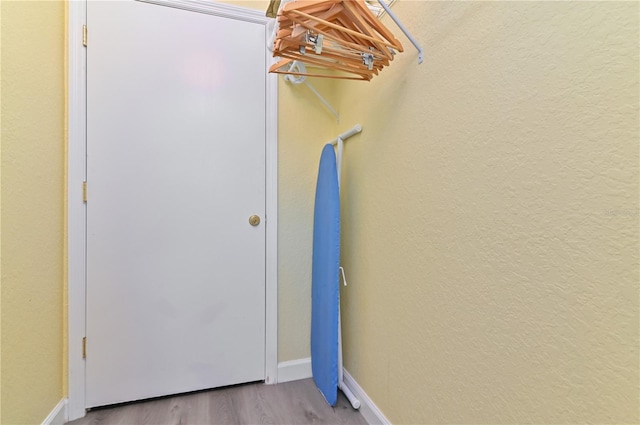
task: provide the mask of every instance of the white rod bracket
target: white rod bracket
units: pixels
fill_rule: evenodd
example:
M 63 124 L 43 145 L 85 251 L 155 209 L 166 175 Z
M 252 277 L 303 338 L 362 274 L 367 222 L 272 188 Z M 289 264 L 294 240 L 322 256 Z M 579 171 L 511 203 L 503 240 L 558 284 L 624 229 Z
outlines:
M 343 148 L 344 144 L 342 139 L 339 137 L 337 140 L 337 155 L 336 160 L 337 172 L 338 188 L 340 191 L 341 185 L 341 170 L 342 162 Z
M 353 408 L 357 410 L 361 407 L 361 403 L 357 397 L 353 393 L 344 382 L 344 369 L 342 351 L 342 332 L 341 313 L 339 309 L 338 326 L 338 337 L 339 341 L 338 356 L 338 388 L 342 391 L 349 401 Z
M 338 180 L 338 186 L 340 191 L 341 183 L 341 171 L 343 151 L 344 140 L 362 131 L 362 127 L 360 124 L 356 124 L 353 128 L 341 134 L 335 139 L 327 143 L 331 144 L 335 147 L 337 147 L 336 164 L 337 168 Z M 345 283 L 346 286 L 346 280 Z
M 331 141 L 327 142 L 333 145 L 337 145 L 339 138 L 343 141 L 361 132 L 362 132 L 362 127 L 360 124 L 356 124 L 354 127 L 347 131 L 341 134 Z
M 342 346 L 342 333 L 341 312 L 339 307 L 338 314 L 338 364 L 338 387 L 345 395 L 354 409 L 358 409 L 362 406 L 360 401 L 347 386 L 344 382 L 344 373 Z M 362 127 L 360 124 L 356 124 L 355 126 L 340 135 L 329 143 L 337 147 L 338 152 L 336 160 L 337 160 L 338 186 L 340 192 L 340 180 L 343 144 L 344 140 L 357 134 L 362 132 Z M 342 274 L 344 286 L 347 286 L 346 275 L 345 277 L 344 268 L 340 265 L 339 270 Z
M 340 120 L 339 114 L 319 92 L 307 81 L 305 76 L 296 76 L 289 74 L 284 76 L 285 81 L 289 82 L 293 84 L 300 84 L 304 82 L 306 85 L 318 98 L 336 118 L 336 119 L 339 124 Z M 306 73 L 306 66 L 301 62 L 297 61 L 293 61 L 289 67 L 289 71 L 294 71 L 302 73 Z
M 309 82 L 305 80 L 304 82 L 307 86 L 318 98 L 331 112 L 336 118 L 338 124 L 340 122 L 340 118 L 339 114 L 328 102 Z
M 400 21 L 383 0 L 378 0 L 379 3 L 388 14 L 407 37 L 415 47 L 418 51 L 418 64 L 422 63 L 424 59 L 423 49 L 418 42 L 409 32 L 406 28 Z

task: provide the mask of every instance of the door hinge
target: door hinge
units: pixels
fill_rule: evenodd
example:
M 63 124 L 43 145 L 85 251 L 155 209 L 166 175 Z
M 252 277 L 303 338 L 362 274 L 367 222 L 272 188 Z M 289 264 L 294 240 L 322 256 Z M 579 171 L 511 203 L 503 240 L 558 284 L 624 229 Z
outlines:
M 85 181 L 83 181 L 82 190 L 82 195 L 84 204 L 85 203 L 87 202 L 87 182 Z
M 87 338 L 85 337 L 83 337 L 82 340 L 82 358 L 85 359 L 86 359 L 86 351 L 87 353 L 86 346 Z
M 87 47 L 87 25 L 83 25 L 82 30 L 83 31 L 82 42 L 84 47 Z

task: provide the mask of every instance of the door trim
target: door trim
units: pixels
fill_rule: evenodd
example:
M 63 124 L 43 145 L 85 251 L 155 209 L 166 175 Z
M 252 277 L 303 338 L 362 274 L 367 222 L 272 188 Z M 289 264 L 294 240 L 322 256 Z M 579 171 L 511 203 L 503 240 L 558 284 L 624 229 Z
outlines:
M 83 26 L 87 21 L 87 0 L 73 0 L 68 3 L 68 76 L 67 205 L 67 310 L 68 332 L 67 336 L 68 350 L 68 409 L 69 421 L 85 416 L 85 361 L 82 356 L 82 340 L 85 336 L 86 316 L 86 206 L 83 200 L 83 182 L 86 178 L 86 102 L 87 62 L 86 50 L 83 46 Z M 265 45 L 266 70 L 266 129 L 265 182 L 266 189 L 265 222 L 266 227 L 265 260 L 265 384 L 277 383 L 277 241 L 277 120 L 278 114 L 277 103 L 278 85 L 277 74 L 268 74 L 268 68 L 273 60 Z M 138 0 L 161 5 L 260 24 L 264 26 L 266 39 L 270 39 L 269 20 L 262 12 L 224 4 L 215 3 L 205 0 Z

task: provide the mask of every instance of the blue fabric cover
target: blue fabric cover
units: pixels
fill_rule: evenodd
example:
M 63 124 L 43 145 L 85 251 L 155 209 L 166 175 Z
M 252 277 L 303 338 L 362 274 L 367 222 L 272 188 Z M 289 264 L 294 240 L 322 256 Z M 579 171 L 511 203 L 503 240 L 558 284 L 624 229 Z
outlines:
M 335 153 L 332 144 L 327 144 L 323 149 L 320 161 L 316 191 L 314 219 L 312 281 L 311 356 L 313 379 L 329 405 L 334 406 L 337 400 L 338 380 L 338 347 L 339 280 L 340 236 L 340 202 Z

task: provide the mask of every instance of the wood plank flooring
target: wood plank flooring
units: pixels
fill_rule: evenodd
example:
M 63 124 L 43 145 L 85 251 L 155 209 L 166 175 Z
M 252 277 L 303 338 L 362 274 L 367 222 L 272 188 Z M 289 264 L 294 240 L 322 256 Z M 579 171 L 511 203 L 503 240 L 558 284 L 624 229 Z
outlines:
M 86 417 L 67 423 L 71 425 L 208 425 L 218 424 L 225 425 L 270 425 L 290 424 L 294 425 L 313 424 L 366 425 L 366 422 L 359 412 L 353 409 L 343 394 L 339 393 L 338 403 L 332 408 L 327 404 L 311 379 L 307 379 L 274 385 L 250 384 L 214 390 L 96 409 L 87 413 Z

